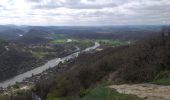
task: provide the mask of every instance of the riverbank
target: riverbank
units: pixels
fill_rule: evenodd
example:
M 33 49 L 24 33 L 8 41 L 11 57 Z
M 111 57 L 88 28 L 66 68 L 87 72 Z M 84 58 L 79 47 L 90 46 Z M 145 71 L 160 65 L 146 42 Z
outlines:
M 56 58 L 49 61 L 44 65 L 29 71 L 14 77 L 15 78 L 10 79 L 0 83 L 0 87 L 6 88 L 7 87 L 11 85 L 17 84 L 15 83 L 18 82 L 20 83 L 24 81 L 23 80 L 32 76 L 40 74 L 41 76 L 40 72 L 41 73 L 50 68 L 52 68 L 56 66 L 61 63 L 65 63 L 63 62 L 76 58 L 80 53 L 80 51 L 79 51 L 77 52 L 76 52 L 65 57 L 61 58 Z M 87 52 L 91 50 L 95 49 L 101 45 L 97 42 L 95 42 L 95 45 L 91 47 L 86 48 L 83 52 Z

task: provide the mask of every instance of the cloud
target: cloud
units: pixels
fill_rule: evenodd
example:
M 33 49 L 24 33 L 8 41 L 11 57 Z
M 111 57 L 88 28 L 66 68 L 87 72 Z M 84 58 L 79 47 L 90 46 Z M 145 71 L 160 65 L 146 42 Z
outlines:
M 1 0 L 0 3 L 0 12 L 1 10 L 0 19 L 0 24 L 19 24 L 40 25 L 103 25 L 124 24 L 170 24 L 170 0 Z
M 46 2 L 41 1 L 43 2 L 40 3 L 39 1 L 39 3 L 34 5 L 33 8 L 38 9 L 52 9 L 64 7 L 64 8 L 77 9 L 101 9 L 107 7 L 113 7 L 117 5 L 113 2 L 99 2 L 98 4 L 98 1 L 94 0 L 80 1 L 82 0 L 69 0 L 61 1 L 63 0 L 58 0 L 58 2 L 57 2 L 54 0 L 50 0 Z
M 33 2 L 38 3 L 42 1 L 43 0 L 25 0 L 28 2 Z

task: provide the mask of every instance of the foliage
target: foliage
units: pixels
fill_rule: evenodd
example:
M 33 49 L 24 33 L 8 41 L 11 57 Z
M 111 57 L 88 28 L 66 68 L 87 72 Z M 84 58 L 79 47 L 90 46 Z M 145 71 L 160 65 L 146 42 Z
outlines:
M 43 80 L 37 83 L 36 87 L 34 92 L 40 96 L 44 100 L 48 97 L 52 99 L 57 98 L 63 99 L 63 97 L 81 97 L 85 100 L 89 99 L 94 100 L 99 100 L 105 98 L 106 100 L 111 98 L 118 99 L 126 100 L 131 99 L 133 100 L 133 96 L 119 94 L 119 93 L 109 90 L 106 88 L 97 88 L 91 91 L 84 92 L 84 90 L 94 87 L 97 84 L 104 80 L 111 80 L 115 83 L 134 83 L 149 82 L 155 79 L 155 76 L 157 76 L 156 80 L 157 79 L 167 78 L 167 73 L 159 74 L 163 71 L 170 71 L 170 36 L 165 37 L 160 36 L 160 37 L 153 38 L 148 40 L 141 41 L 127 46 L 126 45 L 120 46 L 113 48 L 107 48 L 103 51 L 92 53 L 84 53 L 67 65 L 64 65 L 69 68 L 58 75 L 54 78 Z
M 155 84 L 164 85 L 170 85 L 170 71 L 163 71 L 159 73 L 151 83 Z
M 65 39 L 58 39 L 51 41 L 51 43 L 56 44 L 62 44 L 66 43 L 67 40 Z
M 9 49 L 5 49 L 0 55 L 0 81 L 10 78 L 20 73 L 23 73 L 24 71 L 32 69 L 34 67 L 38 66 L 44 61 L 39 59 L 38 59 L 35 57 L 28 51 L 23 47 L 19 45 L 15 44 L 7 43 L 4 45 L 0 44 L 3 48 L 7 48 Z
M 57 95 L 50 93 L 48 94 L 47 99 L 48 100 L 142 100 L 142 99 L 134 95 L 121 94 L 117 92 L 114 90 L 112 90 L 103 85 L 99 85 L 93 89 L 87 89 L 88 92 L 84 95 L 84 97 L 77 99 L 79 98 L 69 96 L 67 97 L 59 98 L 55 96 Z
M 91 91 L 91 92 L 81 99 L 82 100 L 142 100 L 138 97 L 133 95 L 121 94 L 117 92 L 114 90 L 112 90 L 104 86 L 100 85 L 98 86 Z
M 157 75 L 162 71 L 168 71 L 170 70 L 169 65 L 170 55 L 169 53 L 170 49 L 169 38 L 167 38 L 166 42 L 163 46 L 161 38 L 156 38 L 154 39 L 147 40 L 128 46 L 121 46 L 113 48 L 109 48 L 102 51 L 91 54 L 82 54 L 70 65 L 69 66 L 70 70 L 68 70 L 65 72 L 57 79 L 55 84 L 50 83 L 52 84 L 49 86 L 55 86 L 55 89 L 54 87 L 50 88 L 48 93 L 44 93 L 47 95 L 49 93 L 54 93 L 59 97 L 76 96 L 74 95 L 80 96 L 80 97 L 84 95 L 82 91 L 87 89 L 104 80 L 110 79 L 114 82 L 119 83 L 133 83 L 148 82 L 154 79 L 156 75 Z M 42 89 L 38 90 L 36 91 L 42 91 Z
M 49 54 L 48 52 L 32 52 L 32 53 L 35 57 L 42 58 Z
M 155 80 L 150 83 L 161 85 L 170 85 L 170 78 L 163 78 L 161 79 Z
M 130 43 L 130 41 L 121 40 L 117 40 L 107 39 L 99 39 L 97 40 L 100 44 L 104 45 L 108 45 L 115 46 L 125 45 Z

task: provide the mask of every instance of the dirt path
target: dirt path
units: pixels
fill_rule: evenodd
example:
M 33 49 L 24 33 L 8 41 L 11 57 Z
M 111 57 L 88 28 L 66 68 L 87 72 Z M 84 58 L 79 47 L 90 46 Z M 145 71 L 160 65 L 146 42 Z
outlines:
M 114 89 L 115 89 L 120 93 L 129 94 L 133 94 L 146 99 L 147 100 L 170 100 L 170 86 L 152 85 L 154 84 L 134 84 L 132 85 L 126 84 L 122 85 L 112 85 L 108 87 Z

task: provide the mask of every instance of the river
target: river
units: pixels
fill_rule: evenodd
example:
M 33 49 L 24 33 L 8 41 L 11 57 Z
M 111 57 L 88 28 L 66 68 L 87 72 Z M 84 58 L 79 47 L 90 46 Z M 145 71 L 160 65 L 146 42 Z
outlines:
M 0 87 L 6 88 L 7 87 L 11 85 L 17 84 L 15 83 L 17 82 L 21 82 L 26 78 L 28 78 L 32 76 L 33 75 L 35 75 L 41 73 L 46 70 L 53 67 L 57 66 L 60 62 L 63 62 L 68 60 L 73 59 L 77 57 L 79 56 L 77 55 L 79 55 L 81 51 L 77 51 L 79 52 L 76 52 L 65 57 L 61 58 L 57 58 L 50 60 L 45 64 L 44 65 L 31 70 L 24 73 L 18 75 L 10 79 L 4 81 L 0 83 Z M 87 52 L 91 50 L 95 49 L 101 45 L 97 42 L 95 42 L 95 45 L 91 47 L 89 47 L 82 51 L 83 52 Z

